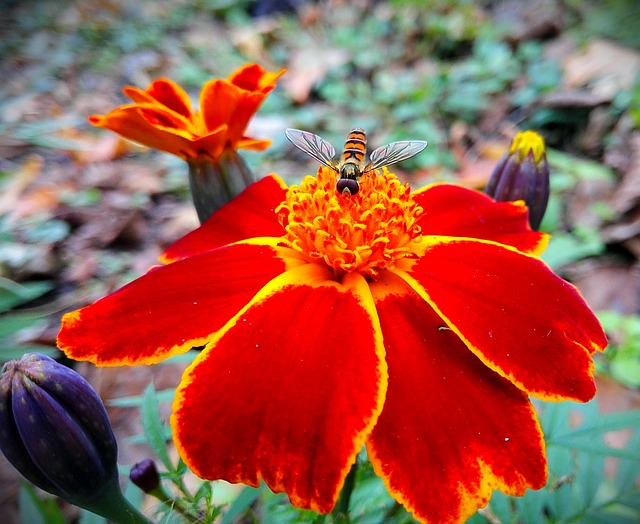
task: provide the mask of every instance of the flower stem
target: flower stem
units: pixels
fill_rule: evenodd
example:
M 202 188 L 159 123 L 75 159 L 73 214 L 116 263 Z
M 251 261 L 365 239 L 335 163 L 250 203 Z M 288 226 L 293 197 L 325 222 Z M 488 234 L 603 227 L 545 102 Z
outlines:
M 94 500 L 89 502 L 85 501 L 79 503 L 71 501 L 77 505 L 99 515 L 116 524 L 151 524 L 152 521 L 148 519 L 133 506 L 129 502 L 124 496 L 116 482 L 114 486 L 107 490 Z
M 358 468 L 357 458 L 346 478 L 337 504 L 332 513 L 335 523 L 345 524 L 350 522 L 349 513 L 349 506 L 352 493 L 355 487 Z
M 233 148 L 228 147 L 220 157 L 214 160 L 208 157 L 197 158 L 188 162 L 189 168 L 189 182 L 192 199 L 201 223 L 205 222 L 213 213 L 240 193 L 249 185 L 255 181 L 255 177 L 244 161 Z
M 194 523 L 201 522 L 201 517 L 193 514 L 186 508 L 182 502 L 171 497 L 161 484 L 158 487 L 148 492 L 148 494 L 154 497 L 171 509 L 179 513 L 188 521 Z

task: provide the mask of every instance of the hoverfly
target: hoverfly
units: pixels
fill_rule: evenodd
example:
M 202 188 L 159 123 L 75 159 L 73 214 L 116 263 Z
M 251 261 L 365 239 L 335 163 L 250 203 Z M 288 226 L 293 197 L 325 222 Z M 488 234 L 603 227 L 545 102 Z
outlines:
M 290 128 L 285 130 L 285 135 L 296 147 L 337 173 L 340 177 L 335 185 L 338 192 L 347 196 L 356 194 L 359 190 L 359 179 L 364 175 L 384 166 L 390 165 L 412 157 L 421 152 L 427 145 L 426 141 L 415 140 L 394 142 L 374 150 L 371 154 L 369 163 L 365 165 L 364 160 L 366 149 L 366 135 L 364 129 L 354 127 L 348 136 L 340 159 L 337 163 L 335 159 L 335 148 L 323 138 L 310 132 Z

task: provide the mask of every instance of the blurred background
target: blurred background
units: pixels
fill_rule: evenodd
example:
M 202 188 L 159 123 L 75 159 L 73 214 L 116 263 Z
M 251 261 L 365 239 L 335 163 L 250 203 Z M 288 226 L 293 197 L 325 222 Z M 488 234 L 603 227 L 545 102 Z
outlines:
M 597 361 L 600 411 L 617 412 L 640 407 L 640 40 L 640 4 L 635 0 L 424 0 L 257 0 L 136 0 L 0 0 L 0 362 L 34 350 L 60 357 L 54 345 L 61 314 L 91 302 L 147 271 L 165 246 L 199 225 L 188 194 L 187 166 L 180 159 L 127 142 L 110 132 L 94 128 L 86 122 L 89 114 L 102 114 L 127 101 L 120 89 L 126 84 L 144 88 L 155 78 L 166 76 L 188 89 L 195 106 L 201 85 L 213 77 L 224 77 L 246 62 L 257 62 L 270 71 L 289 69 L 252 122 L 248 135 L 274 140 L 266 153 L 240 152 L 259 177 L 273 172 L 294 183 L 318 167 L 286 141 L 283 130 L 292 126 L 319 134 L 340 149 L 351 127 L 366 128 L 371 149 L 399 139 L 428 140 L 426 151 L 393 170 L 416 187 L 444 179 L 480 189 L 517 130 L 534 129 L 545 137 L 551 169 L 552 198 L 541 229 L 554 235 L 544 259 L 562 276 L 577 285 L 608 331 L 612 347 Z M 121 462 L 129 465 L 147 455 L 137 435 L 141 424 L 130 412 L 136 402 L 108 402 L 112 399 L 135 398 L 152 381 L 158 391 L 175 387 L 185 364 L 179 363 L 131 369 L 127 373 L 78 365 L 108 404 L 113 423 L 121 437 Z M 0 506 L 17 522 L 18 477 L 0 456 Z M 629 432 L 605 435 L 610 446 L 625 447 Z

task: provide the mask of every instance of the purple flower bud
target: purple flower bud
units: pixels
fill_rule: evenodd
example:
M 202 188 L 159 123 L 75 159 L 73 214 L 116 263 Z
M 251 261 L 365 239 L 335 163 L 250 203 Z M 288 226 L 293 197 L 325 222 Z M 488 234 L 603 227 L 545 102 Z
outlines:
M 0 375 L 0 450 L 21 474 L 37 486 L 72 503 L 83 506 L 106 491 L 118 488 L 117 445 L 104 406 L 93 388 L 77 373 L 46 356 L 33 353 L 5 364 Z
M 524 200 L 529 209 L 529 221 L 532 229 L 538 230 L 548 203 L 549 193 L 549 166 L 547 161 L 544 140 L 540 135 L 532 131 L 525 131 L 517 134 L 512 141 L 509 151 L 502 156 L 495 168 L 484 191 L 497 201 L 509 201 Z
M 160 483 L 160 477 L 155 462 L 150 459 L 146 459 L 135 464 L 132 468 L 129 476 L 131 481 L 147 494 L 158 487 Z

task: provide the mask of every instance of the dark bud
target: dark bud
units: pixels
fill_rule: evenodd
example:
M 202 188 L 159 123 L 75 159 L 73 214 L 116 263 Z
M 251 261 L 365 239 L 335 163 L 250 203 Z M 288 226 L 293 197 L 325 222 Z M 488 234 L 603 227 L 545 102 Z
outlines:
M 135 464 L 132 468 L 129 476 L 131 481 L 138 487 L 146 493 L 148 493 L 156 489 L 160 483 L 160 477 L 156 466 L 153 460 L 149 459 L 146 459 Z
M 91 386 L 77 373 L 46 356 L 33 353 L 6 363 L 0 376 L 0 449 L 10 463 L 25 477 L 37 486 L 76 505 L 84 506 L 106 491 L 117 489 L 117 444 L 106 412 L 101 400 Z
M 549 166 L 547 161 L 544 140 L 540 135 L 532 131 L 525 131 L 517 134 L 512 141 L 509 151 L 502 156 L 495 168 L 484 191 L 497 201 L 509 201 L 524 200 L 529 210 L 529 221 L 532 229 L 538 230 L 546 209 L 549 197 Z

